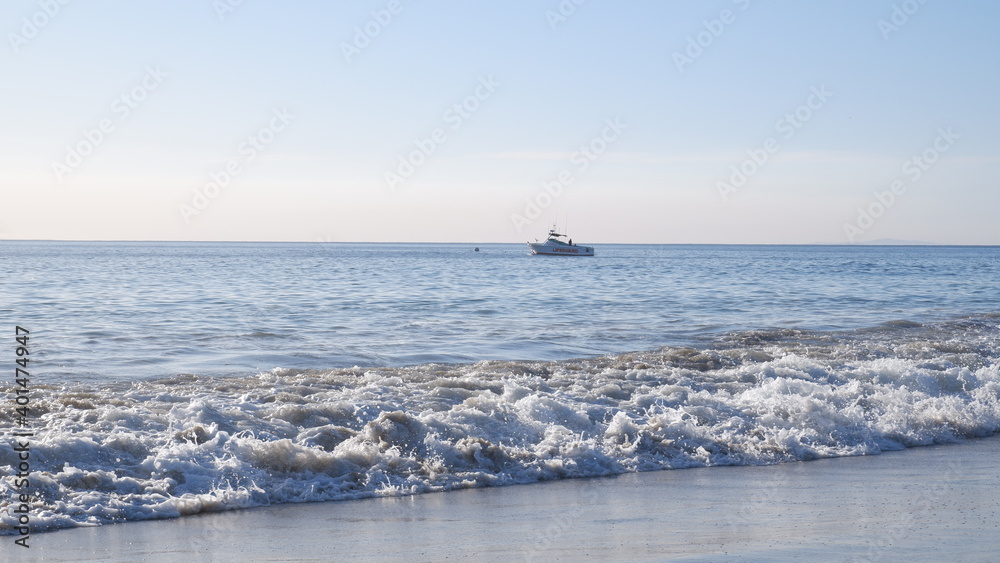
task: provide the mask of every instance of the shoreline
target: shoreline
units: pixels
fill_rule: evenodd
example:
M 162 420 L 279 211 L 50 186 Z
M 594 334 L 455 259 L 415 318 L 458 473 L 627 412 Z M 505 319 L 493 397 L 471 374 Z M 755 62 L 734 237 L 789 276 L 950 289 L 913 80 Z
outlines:
M 948 445 L 926 446 L 873 456 L 843 457 L 768 466 L 733 466 L 671 470 L 386 498 L 270 506 L 244 510 L 31 534 L 31 549 L 3 549 L 18 561 L 177 561 L 207 561 L 238 557 L 271 561 L 436 561 L 465 558 L 479 561 L 622 560 L 790 560 L 802 558 L 871 561 L 909 559 L 991 560 L 1000 546 L 1000 475 L 994 462 L 1000 458 L 1000 435 Z

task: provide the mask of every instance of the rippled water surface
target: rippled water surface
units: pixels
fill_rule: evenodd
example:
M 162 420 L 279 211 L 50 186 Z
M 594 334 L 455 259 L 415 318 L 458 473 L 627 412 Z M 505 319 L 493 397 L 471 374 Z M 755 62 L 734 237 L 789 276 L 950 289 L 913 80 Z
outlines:
M 888 247 L 599 245 L 596 258 L 529 257 L 525 245 L 496 245 L 446 244 L 83 243 L 5 242 L 0 243 L 0 320 L 33 329 L 50 378 L 143 378 L 178 374 L 251 374 L 277 367 L 317 369 L 354 366 L 392 366 L 491 359 L 561 359 L 695 343 L 732 331 L 788 327 L 823 330 L 868 327 L 895 320 L 926 321 L 1000 311 L 1000 247 Z

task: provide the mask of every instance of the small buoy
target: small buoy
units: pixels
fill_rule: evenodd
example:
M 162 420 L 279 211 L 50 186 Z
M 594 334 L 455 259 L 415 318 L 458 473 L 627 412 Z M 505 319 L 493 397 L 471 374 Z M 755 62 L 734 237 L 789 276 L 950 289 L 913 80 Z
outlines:
M 477 252 L 481 251 L 480 250 L 479 247 L 475 247 L 474 251 Z

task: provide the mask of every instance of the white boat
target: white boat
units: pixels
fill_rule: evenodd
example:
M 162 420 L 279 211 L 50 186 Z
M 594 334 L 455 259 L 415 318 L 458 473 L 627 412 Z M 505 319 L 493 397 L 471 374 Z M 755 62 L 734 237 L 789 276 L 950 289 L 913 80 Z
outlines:
M 567 235 L 559 234 L 554 229 L 549 231 L 547 239 L 543 242 L 536 241 L 527 243 L 533 255 L 572 256 L 594 256 L 594 248 L 590 246 L 575 245 Z

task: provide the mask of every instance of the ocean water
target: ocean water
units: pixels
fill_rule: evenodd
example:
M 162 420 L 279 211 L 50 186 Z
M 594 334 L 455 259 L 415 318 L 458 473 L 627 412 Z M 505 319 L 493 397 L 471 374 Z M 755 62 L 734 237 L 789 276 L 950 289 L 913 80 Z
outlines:
M 595 258 L 531 257 L 523 245 L 454 244 L 77 243 L 0 241 L 0 326 L 7 326 L 9 365 L 14 367 L 14 326 L 30 329 L 33 530 L 175 516 L 279 503 L 350 499 L 696 466 L 761 464 L 865 454 L 991 435 L 1000 430 L 1000 247 L 897 247 L 598 245 Z M 0 443 L 0 533 L 15 533 L 12 506 L 18 455 L 10 438 Z M 15 418 L 14 382 L 9 376 L 0 412 L 10 429 Z

